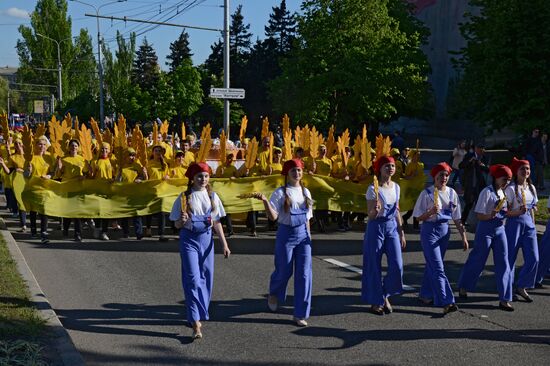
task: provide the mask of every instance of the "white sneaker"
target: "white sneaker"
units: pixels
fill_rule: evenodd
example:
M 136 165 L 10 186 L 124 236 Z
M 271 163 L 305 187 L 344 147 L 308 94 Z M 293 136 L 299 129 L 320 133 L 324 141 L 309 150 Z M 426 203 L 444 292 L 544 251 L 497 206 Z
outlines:
M 108 241 L 109 239 L 109 238 L 105 232 L 104 232 L 102 233 L 101 234 L 101 240 Z
M 269 295 L 268 298 L 268 309 L 269 307 L 270 311 L 275 312 L 278 310 L 278 301 L 277 297 L 273 295 Z
M 295 322 L 297 326 L 302 327 L 306 327 L 308 325 L 305 319 L 301 319 L 294 317 L 293 319 Z

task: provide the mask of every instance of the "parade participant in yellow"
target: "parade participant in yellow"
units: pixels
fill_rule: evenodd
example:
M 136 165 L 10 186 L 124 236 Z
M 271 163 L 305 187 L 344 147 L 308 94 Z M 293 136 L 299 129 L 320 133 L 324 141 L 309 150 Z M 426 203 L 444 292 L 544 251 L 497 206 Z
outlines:
M 139 183 L 148 178 L 147 171 L 136 159 L 136 151 L 131 147 L 127 149 L 126 159 L 118 176 L 116 181 L 128 183 Z M 132 218 L 137 240 L 141 240 L 143 237 L 143 226 L 141 217 L 137 216 Z M 121 218 L 121 223 L 124 239 L 129 237 L 129 218 Z
M 313 166 L 313 174 L 325 176 L 330 176 L 332 168 L 333 161 L 326 156 L 327 152 L 326 144 L 320 144 L 318 150 L 319 154 L 315 160 Z M 322 233 L 326 231 L 326 226 L 329 226 L 329 221 L 328 210 L 315 210 L 314 215 L 317 226 L 318 231 Z
M 104 141 L 99 149 L 99 158 L 93 161 L 90 171 L 92 179 L 98 180 L 98 184 L 105 184 L 106 181 L 112 182 L 115 175 L 114 172 L 114 168 L 110 156 L 110 144 Z M 94 236 L 96 239 L 109 240 L 107 233 L 109 220 L 105 219 L 98 219 L 96 222 L 96 227 L 94 231 Z
M 61 181 L 66 181 L 76 179 L 83 179 L 88 172 L 88 166 L 83 156 L 78 154 L 80 146 L 79 140 L 71 139 L 68 145 L 69 154 L 62 158 L 58 157 L 56 167 L 55 177 L 61 179 Z M 68 231 L 70 226 L 71 220 L 74 221 L 74 240 L 78 242 L 82 242 L 81 229 L 81 221 L 78 217 L 73 219 L 64 217 L 63 220 L 63 237 L 68 237 Z
M 240 149 L 237 153 L 236 159 L 239 160 L 245 159 L 246 151 L 248 147 L 250 140 L 249 138 L 244 138 L 243 141 L 240 142 Z
M 170 169 L 170 178 L 178 179 L 182 179 L 185 178 L 185 174 L 188 168 L 184 166 L 184 157 L 185 153 L 183 151 L 179 150 L 175 153 L 175 156 L 174 161 L 171 168 Z
M 226 155 L 226 160 L 224 164 L 217 167 L 215 175 L 216 178 L 224 178 L 235 179 L 238 175 L 238 171 L 233 163 L 234 157 L 233 152 Z M 226 237 L 230 237 L 234 234 L 232 224 L 231 215 L 227 213 L 225 217 L 221 218 L 221 224 L 226 225 L 227 231 Z
M 169 167 L 164 158 L 165 150 L 161 145 L 155 145 L 152 150 L 152 155 L 150 160 L 148 161 L 147 172 L 149 180 L 165 180 L 169 179 L 170 175 Z M 169 240 L 164 236 L 165 221 L 165 213 L 161 212 L 155 215 L 158 220 L 158 229 L 159 241 L 165 241 Z M 145 236 L 150 237 L 151 235 L 151 227 L 153 215 L 146 216 L 146 223 Z
M 421 192 L 424 188 L 425 182 L 424 165 L 420 160 L 420 153 L 418 149 L 413 149 L 409 151 L 408 157 L 410 159 L 405 168 L 404 173 L 402 178 L 408 182 L 402 181 L 402 184 L 405 189 L 403 190 L 404 194 L 401 200 L 412 200 L 414 203 L 417 198 L 413 196 L 418 192 Z M 408 225 L 407 221 L 412 215 L 413 211 L 411 208 L 403 217 L 403 224 L 405 227 Z M 413 229 L 419 229 L 419 224 L 417 219 L 413 217 Z
M 188 135 L 186 140 L 182 142 L 181 146 L 182 148 L 183 155 L 182 166 L 187 169 L 195 160 L 195 156 L 193 152 L 190 151 L 191 143 L 192 139 L 192 135 Z
M 273 147 L 273 161 L 269 166 L 269 175 L 277 175 L 281 174 L 282 170 L 282 166 L 281 162 L 282 158 L 282 151 L 281 149 L 277 147 Z
M 35 143 L 34 155 L 29 163 L 26 164 L 24 174 L 27 178 L 34 177 L 38 177 L 47 180 L 52 178 L 50 172 L 52 168 L 44 158 L 48 144 L 48 139 L 44 136 L 40 136 Z M 47 230 L 48 224 L 48 216 L 41 214 L 37 214 L 40 218 L 40 235 L 42 244 L 46 244 L 49 243 Z M 36 237 L 36 222 L 37 212 L 31 210 L 30 214 L 31 226 L 31 237 Z
M 269 166 L 270 144 L 270 138 L 266 136 L 262 141 L 262 146 L 258 154 L 259 166 L 259 168 L 263 175 L 269 175 Z
M 4 159 L 0 158 L 0 163 L 6 175 L 6 179 L 4 181 L 4 188 L 7 202 L 9 202 L 8 197 L 10 190 L 12 196 L 11 209 L 13 214 L 18 214 L 20 221 L 21 229 L 20 227 L 20 232 L 26 232 L 26 212 L 20 210 L 16 199 L 11 188 L 12 177 L 15 172 L 23 173 L 25 161 L 23 143 L 20 138 L 16 138 L 13 143 L 15 150 L 9 157 L 7 160 L 7 165 Z M 6 151 L 10 152 L 9 147 Z
M 399 160 L 401 154 L 398 148 L 392 148 L 390 152 L 390 154 L 394 159 L 395 161 L 396 171 L 394 175 L 393 179 L 397 181 L 402 178 L 404 173 L 405 167 L 403 164 L 403 162 Z
M 333 162 L 331 174 L 334 178 L 342 179 L 348 181 L 350 178 L 350 174 L 351 150 L 349 146 L 345 146 L 345 153 L 348 157 L 348 162 L 347 166 L 344 166 L 344 162 L 341 154 L 338 154 L 333 157 Z M 337 215 L 338 231 L 342 231 L 340 232 L 351 230 L 351 226 L 349 220 L 350 216 L 350 212 L 346 212 L 348 211 L 342 213 L 338 212 L 333 212 Z

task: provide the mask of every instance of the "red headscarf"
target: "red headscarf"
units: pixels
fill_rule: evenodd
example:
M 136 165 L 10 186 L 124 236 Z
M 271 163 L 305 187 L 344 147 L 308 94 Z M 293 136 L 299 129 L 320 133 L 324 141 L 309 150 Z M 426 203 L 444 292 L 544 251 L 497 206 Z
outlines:
M 516 176 L 518 171 L 521 166 L 526 165 L 530 166 L 530 164 L 528 160 L 520 160 L 515 157 L 514 157 L 510 165 L 511 170 L 514 176 Z
M 433 178 L 435 178 L 438 173 L 442 171 L 445 171 L 449 173 L 449 175 L 452 171 L 452 169 L 446 162 L 443 162 L 436 164 L 432 169 L 430 173 Z
M 383 165 L 390 163 L 394 163 L 395 165 L 395 160 L 393 157 L 389 156 L 382 156 L 374 161 L 374 168 L 375 174 L 379 174 L 381 169 Z
M 510 180 L 512 177 L 512 172 L 508 166 L 501 164 L 498 164 L 490 166 L 489 171 L 490 175 L 497 179 L 501 177 L 508 177 Z
M 210 168 L 207 163 L 201 162 L 199 163 L 192 163 L 188 168 L 186 171 L 185 176 L 189 179 L 193 179 L 196 174 L 203 172 L 210 173 Z
M 304 164 L 302 160 L 297 158 L 295 159 L 287 160 L 283 165 L 283 167 L 281 173 L 282 175 L 286 176 L 291 169 L 295 168 L 299 168 L 303 169 L 304 168 Z

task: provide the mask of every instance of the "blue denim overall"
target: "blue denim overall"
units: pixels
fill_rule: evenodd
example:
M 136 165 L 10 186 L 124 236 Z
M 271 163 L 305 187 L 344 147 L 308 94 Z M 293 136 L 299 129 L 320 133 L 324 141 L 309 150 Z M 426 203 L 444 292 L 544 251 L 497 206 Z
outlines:
M 422 284 L 419 295 L 423 299 L 433 299 L 434 306 L 445 306 L 455 302 L 453 292 L 445 272 L 444 265 L 444 257 L 449 241 L 450 234 L 448 221 L 452 219 L 452 212 L 455 207 L 453 190 L 450 190 L 450 201 L 449 206 L 442 208 L 434 222 L 424 221 L 421 225 L 421 234 L 420 232 L 421 243 L 426 263 Z M 426 189 L 428 195 L 434 202 L 434 193 Z
M 400 294 L 403 290 L 403 282 L 402 280 L 403 268 L 401 245 L 397 229 L 397 223 L 396 219 L 397 211 L 397 206 L 399 199 L 399 190 L 398 185 L 394 182 L 396 193 L 396 202 L 393 204 L 387 204 L 383 194 L 379 192 L 379 196 L 384 206 L 385 215 L 368 221 L 363 244 L 362 300 L 371 305 L 384 306 L 385 298 L 393 295 Z M 387 275 L 382 279 L 382 273 L 381 262 L 383 253 L 387 259 Z
M 295 209 L 290 208 L 290 225 L 283 224 L 279 222 L 276 237 L 274 261 L 275 269 L 270 278 L 269 290 L 269 294 L 277 297 L 279 305 L 285 302 L 288 282 L 294 271 L 294 317 L 301 319 L 305 319 L 309 317 L 311 305 L 312 283 L 312 273 L 311 240 L 310 235 L 307 229 L 307 214 L 309 210 L 304 202 L 302 207 Z
M 475 234 L 474 245 L 462 270 L 458 283 L 459 288 L 463 288 L 468 291 L 474 291 L 478 280 L 481 275 L 491 249 L 492 249 L 495 268 L 496 283 L 500 301 L 512 301 L 512 288 L 511 273 L 508 258 L 508 248 L 506 236 L 503 224 L 507 210 L 503 209 L 492 219 L 488 220 L 480 220 Z M 495 205 L 498 203 L 499 199 L 492 186 L 489 186 Z
M 180 229 L 180 239 L 179 243 L 182 272 L 182 279 L 187 311 L 187 320 L 191 323 L 201 320 L 208 320 L 209 316 L 208 309 L 211 297 L 213 284 L 214 260 L 211 211 L 210 209 L 205 215 L 197 215 L 191 214 L 189 218 L 192 224 L 192 229 L 184 228 Z

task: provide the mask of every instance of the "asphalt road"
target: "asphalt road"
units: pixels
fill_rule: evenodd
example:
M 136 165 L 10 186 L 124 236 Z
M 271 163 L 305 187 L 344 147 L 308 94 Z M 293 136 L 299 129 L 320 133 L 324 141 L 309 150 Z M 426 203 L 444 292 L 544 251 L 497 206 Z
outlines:
M 203 325 L 204 339 L 191 342 L 191 329 L 186 325 L 180 276 L 180 265 L 176 239 L 163 244 L 151 239 L 139 242 L 129 240 L 104 242 L 89 240 L 81 244 L 60 240 L 58 231 L 53 233 L 51 244 L 44 246 L 26 234 L 13 234 L 39 283 L 88 365 L 285 365 L 289 364 L 342 365 L 452 364 L 547 365 L 550 359 L 550 280 L 546 281 L 547 289 L 532 291 L 535 303 L 515 302 L 516 312 L 510 313 L 499 311 L 491 257 L 479 285 L 479 292 L 472 294 L 466 302 L 459 302 L 460 312 L 442 316 L 442 309 L 421 305 L 414 290 L 393 299 L 395 313 L 379 317 L 367 312 L 367 306 L 360 302 L 360 275 L 334 264 L 334 260 L 361 268 L 361 231 L 313 236 L 314 246 L 313 277 L 314 293 L 308 328 L 298 328 L 292 322 L 292 295 L 278 314 L 269 313 L 265 302 L 268 280 L 273 264 L 273 234 L 262 234 L 257 238 L 239 236 L 231 238 L 230 243 L 235 254 L 228 259 L 216 254 L 214 294 L 210 309 L 211 319 Z M 425 266 L 417 233 L 408 233 L 408 248 L 404 254 L 405 283 L 418 289 Z M 455 236 L 446 258 L 448 276 L 454 285 L 466 256 Z

